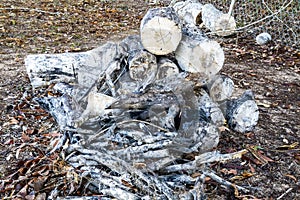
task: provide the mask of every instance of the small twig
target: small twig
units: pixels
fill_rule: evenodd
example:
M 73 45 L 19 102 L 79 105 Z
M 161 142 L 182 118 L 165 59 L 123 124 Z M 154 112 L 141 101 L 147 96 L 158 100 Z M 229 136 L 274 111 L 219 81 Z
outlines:
M 54 15 L 59 15 L 63 13 L 57 12 L 51 12 L 38 9 L 27 8 L 21 7 L 14 7 L 12 8 L 0 8 L 0 10 L 20 10 L 27 11 L 31 12 L 29 11 L 34 11 L 36 12 L 49 14 Z
M 291 192 L 293 188 L 290 188 L 280 196 L 276 199 L 279 200 L 281 199 L 290 192 Z
M 296 35 L 296 34 L 292 29 L 291 27 L 290 27 L 279 18 L 280 17 L 275 16 L 275 18 L 279 21 L 290 30 L 292 31 L 290 32 L 292 32 L 295 37 Z M 262 3 L 266 6 L 267 10 L 273 14 L 273 12 L 269 7 L 265 1 L 266 0 L 262 0 Z
M 187 163 L 181 164 L 172 165 L 165 168 L 164 170 L 169 173 L 181 171 L 186 170 L 184 171 L 192 170 L 203 165 L 203 164 L 215 162 L 224 162 L 228 160 L 232 160 L 236 159 L 241 158 L 243 154 L 247 153 L 248 151 L 244 149 L 244 150 L 239 151 L 237 152 L 226 154 L 221 154 L 217 151 L 207 152 L 195 157 L 195 160 Z
M 202 164 L 214 162 L 225 162 L 225 161 L 237 159 L 242 157 L 242 155 L 248 152 L 246 149 L 244 149 L 242 150 L 237 152 L 225 154 L 221 154 L 217 151 L 215 151 L 204 153 L 200 155 L 195 157 L 195 162 L 197 167 L 198 166 Z
M 285 5 L 284 5 L 279 9 L 275 12 L 270 15 L 267 16 L 261 19 L 247 25 L 234 30 L 236 32 L 241 32 L 242 30 L 252 26 L 266 20 L 267 19 L 268 19 L 276 15 L 286 9 L 293 1 L 294 0 L 292 0 L 289 2 Z M 221 30 L 223 31 L 219 31 L 207 33 L 207 35 L 211 35 L 215 34 L 219 32 L 224 32 L 231 31 L 233 30 Z
M 228 13 L 229 17 L 232 15 L 233 8 L 235 3 L 235 0 L 232 0 L 230 6 Z
M 284 6 L 282 6 L 279 10 L 274 13 L 263 18 L 247 25 L 243 27 L 236 29 L 236 31 L 237 31 L 247 28 L 251 26 L 259 23 L 263 21 L 276 15 L 286 9 L 293 1 L 294 0 L 292 0 Z
M 245 188 L 234 184 L 228 181 L 227 181 L 215 174 L 210 171 L 203 171 L 203 174 L 206 176 L 208 176 L 217 182 L 221 184 L 227 186 L 225 187 L 230 187 L 235 188 L 244 192 L 249 192 L 249 190 Z

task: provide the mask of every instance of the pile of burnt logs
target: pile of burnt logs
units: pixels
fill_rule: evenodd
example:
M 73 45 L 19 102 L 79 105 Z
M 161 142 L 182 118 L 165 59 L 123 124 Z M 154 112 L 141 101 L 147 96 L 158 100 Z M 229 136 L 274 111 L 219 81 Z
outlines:
M 219 127 L 227 126 L 234 131 L 244 133 L 253 130 L 258 120 L 258 109 L 251 91 L 246 91 L 238 98 L 231 98 L 234 91 L 234 84 L 230 77 L 219 74 L 224 62 L 224 53 L 220 45 L 201 32 L 198 23 L 202 23 L 209 29 L 221 35 L 226 35 L 235 29 L 234 19 L 218 10 L 211 4 L 203 5 L 195 1 L 184 1 L 167 7 L 150 9 L 141 22 L 140 36 L 130 36 L 119 42 L 108 42 L 98 48 L 85 52 L 73 53 L 30 55 L 26 57 L 25 64 L 33 89 L 46 85 L 53 85 L 52 89 L 56 95 L 52 96 L 53 92 L 46 97 L 36 98 L 37 102 L 53 116 L 64 134 L 54 151 L 65 145 L 65 160 L 75 168 L 80 169 L 82 177 L 88 177 L 89 184 L 85 187 L 94 194 L 98 193 L 107 198 L 130 199 L 196 199 L 204 196 L 203 182 L 206 175 L 217 181 L 221 179 L 205 167 L 205 163 L 239 157 L 243 152 L 222 155 L 213 150 L 219 143 Z M 225 185 L 230 183 L 222 181 Z

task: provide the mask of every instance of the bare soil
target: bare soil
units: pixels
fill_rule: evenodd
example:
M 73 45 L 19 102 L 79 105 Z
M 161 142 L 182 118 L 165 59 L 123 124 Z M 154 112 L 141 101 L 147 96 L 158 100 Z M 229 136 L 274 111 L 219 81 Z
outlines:
M 81 0 L 77 1 L 69 0 L 58 1 L 54 0 L 2 0 L 0 7 L 0 109 L 1 114 L 0 119 L 0 177 L 1 181 L 0 192 L 1 198 L 28 198 L 33 197 L 45 199 L 53 184 L 48 183 L 57 179 L 61 180 L 67 173 L 68 165 L 60 158 L 58 153 L 50 158 L 45 158 L 52 146 L 51 142 L 54 137 L 59 137 L 59 131 L 53 119 L 31 99 L 36 95 L 42 95 L 37 91 L 32 91 L 24 66 L 24 57 L 29 54 L 36 53 L 53 53 L 83 51 L 94 48 L 106 41 L 119 39 L 131 34 L 137 34 L 140 21 L 148 8 L 152 7 L 146 1 L 138 0 L 121 0 L 105 1 Z M 259 107 L 260 115 L 259 123 L 253 132 L 242 134 L 226 130 L 222 132 L 218 150 L 223 153 L 233 152 L 247 148 L 249 152 L 243 158 L 224 163 L 215 163 L 210 166 L 221 177 L 236 184 L 250 189 L 250 193 L 235 193 L 213 181 L 208 179 L 205 190 L 210 199 L 300 199 L 300 145 L 296 143 L 300 141 L 300 56 L 299 49 L 294 49 L 272 42 L 264 46 L 258 46 L 252 38 L 242 38 L 237 35 L 230 38 L 219 40 L 226 54 L 226 61 L 221 73 L 229 76 L 235 81 L 237 95 L 247 89 L 253 90 Z M 71 184 L 65 183 L 64 190 L 70 191 Z M 70 195 L 79 195 L 80 191 L 75 191 Z M 169 1 L 163 1 L 161 5 L 167 5 Z

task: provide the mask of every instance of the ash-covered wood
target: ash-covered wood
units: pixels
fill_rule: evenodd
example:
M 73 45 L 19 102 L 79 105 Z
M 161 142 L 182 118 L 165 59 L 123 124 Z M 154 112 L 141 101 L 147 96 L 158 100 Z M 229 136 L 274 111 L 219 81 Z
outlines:
M 164 7 L 162 8 L 154 8 L 149 10 L 143 18 L 140 28 L 141 40 L 143 45 L 145 49 L 152 53 L 156 55 L 166 55 L 175 51 L 182 37 L 180 20 L 176 14 L 174 9 L 171 7 Z
M 179 74 L 179 69 L 177 65 L 170 59 L 166 57 L 160 57 L 158 61 L 158 69 L 156 77 L 158 79 L 163 79 L 167 77 L 173 76 L 177 74 Z
M 211 79 L 207 85 L 207 86 L 211 99 L 216 102 L 220 102 L 226 100 L 230 98 L 233 92 L 234 88 L 234 82 L 228 76 L 222 75 L 217 75 Z
M 144 50 L 139 50 L 141 51 L 132 52 L 128 59 L 129 74 L 132 79 L 138 81 L 139 85 L 139 88 L 137 88 L 137 91 L 141 90 L 142 92 L 149 84 L 154 83 L 157 72 L 157 61 L 156 57 L 152 54 Z
M 175 56 L 178 62 L 181 69 L 193 73 L 199 73 L 203 75 L 201 76 L 207 77 L 211 77 L 215 75 L 220 71 L 223 66 L 225 57 L 224 58 L 224 53 L 221 47 L 216 41 L 210 40 L 202 34 L 200 30 L 194 27 L 187 27 L 183 30 L 184 34 L 180 43 L 175 53 Z
M 121 64 L 125 58 L 129 55 L 131 51 L 141 50 L 143 48 L 139 36 L 129 36 L 119 43 L 108 42 L 99 47 L 86 52 L 54 54 L 48 54 L 28 55 L 25 59 L 25 63 L 26 69 L 33 87 L 36 88 L 53 83 L 68 83 L 77 86 L 73 88 L 73 98 L 80 100 L 87 97 L 89 91 L 97 82 L 101 82 L 101 80 L 105 79 L 106 85 L 110 87 L 110 89 L 114 94 L 113 85 L 111 78 L 113 72 L 121 68 Z
M 255 102 L 253 93 L 249 90 L 248 90 L 243 93 L 241 97 L 228 101 L 226 105 L 226 117 L 228 121 L 228 125 L 235 131 L 243 133 L 253 131 L 258 122 L 259 112 L 257 104 Z
M 219 144 L 219 127 L 224 125 L 226 120 L 232 130 L 243 133 L 254 129 L 258 119 L 258 109 L 252 93 L 247 90 L 239 99 L 230 99 L 233 89 L 233 82 L 229 77 L 219 74 L 224 62 L 224 53 L 220 45 L 206 36 L 194 25 L 200 22 L 199 15 L 202 5 L 192 0 L 173 5 L 174 7 L 150 9 L 143 19 L 141 26 L 141 36 L 130 36 L 119 42 L 109 42 L 88 52 L 28 56 L 25 62 L 28 74 L 34 88 L 47 84 L 55 84 L 47 96 L 35 100 L 54 117 L 63 133 L 62 137 L 50 154 L 62 148 L 61 154 L 66 161 L 80 172 L 80 176 L 87 181 L 85 189 L 93 194 L 99 194 L 104 199 L 205 199 L 204 178 L 208 176 L 227 187 L 233 187 L 246 191 L 241 187 L 236 187 L 213 173 L 205 167 L 207 163 L 239 158 L 244 151 L 224 155 L 212 150 Z
M 187 24 L 194 25 L 200 25 L 202 22 L 201 18 L 202 4 L 196 0 L 190 0 L 186 1 L 180 1 L 176 3 L 172 6 L 175 10 L 177 14 L 182 21 Z
M 225 118 L 222 112 L 217 103 L 213 102 L 213 101 L 209 95 L 203 90 L 202 89 L 200 94 L 199 101 L 200 117 L 203 121 L 211 123 L 215 125 L 220 126 L 224 125 L 225 121 Z
M 214 5 L 210 4 L 205 4 L 204 6 L 203 4 L 201 15 L 202 13 L 202 18 L 201 18 L 203 23 L 210 31 L 219 36 L 227 36 L 232 35 L 235 31 L 236 27 L 236 23 L 234 18 L 228 14 L 226 14 L 216 8 Z

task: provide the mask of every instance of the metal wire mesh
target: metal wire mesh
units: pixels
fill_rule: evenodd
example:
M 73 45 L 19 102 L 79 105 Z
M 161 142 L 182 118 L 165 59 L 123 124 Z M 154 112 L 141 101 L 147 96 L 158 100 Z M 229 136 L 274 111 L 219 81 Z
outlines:
M 299 49 L 300 39 L 300 1 L 298 0 L 236 0 L 234 6 L 233 13 L 232 13 L 236 20 L 238 29 L 243 37 L 251 37 L 255 38 L 256 35 L 262 32 L 268 32 L 272 37 L 273 41 L 286 45 L 295 47 Z M 214 5 L 219 9 L 224 12 L 228 12 L 230 6 L 231 0 L 201 0 L 200 2 L 204 4 L 206 3 L 210 3 Z

